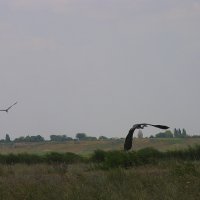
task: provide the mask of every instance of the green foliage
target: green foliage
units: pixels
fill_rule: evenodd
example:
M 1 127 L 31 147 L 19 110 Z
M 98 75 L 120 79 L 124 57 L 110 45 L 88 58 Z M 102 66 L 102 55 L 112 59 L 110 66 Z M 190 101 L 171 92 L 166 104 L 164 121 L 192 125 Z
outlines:
M 7 134 L 6 133 L 5 142 L 11 142 L 10 136 Z
M 65 136 L 67 135 L 50 135 L 50 140 L 53 141 L 61 142 L 64 141 L 69 141 L 74 140 L 70 137 Z
M 65 163 L 69 164 L 77 162 L 83 161 L 83 158 L 80 156 L 73 153 L 68 152 L 66 153 L 50 152 L 52 153 L 49 153 L 45 155 L 44 156 L 44 161 L 48 163 Z
M 196 146 L 181 150 L 173 150 L 165 152 L 161 152 L 153 148 L 149 147 L 136 151 L 129 152 L 119 151 L 105 151 L 99 150 L 95 151 L 90 160 L 96 163 L 99 164 L 99 167 L 105 169 L 121 167 L 127 168 L 133 166 L 143 165 L 150 164 L 155 164 L 163 160 L 170 160 L 174 159 L 179 160 L 200 160 L 200 145 L 196 145 Z
M 156 161 L 162 157 L 163 153 L 151 147 L 147 147 L 147 148 L 142 149 L 138 151 L 137 152 L 137 156 L 140 163 L 143 164 L 155 163 Z
M 98 139 L 96 137 L 88 136 L 84 139 L 88 141 L 94 141 Z
M 179 150 L 168 151 L 164 154 L 168 159 L 171 158 L 175 159 L 190 160 L 200 160 L 200 145 L 196 145 L 192 147 L 190 146 L 189 145 L 187 149 Z
M 0 155 L 0 163 L 3 164 L 9 164 L 24 163 L 28 164 L 45 163 L 64 163 L 69 164 L 78 162 L 82 162 L 84 161 L 83 157 L 80 156 L 73 153 L 68 152 L 66 153 L 62 153 L 52 152 L 44 155 L 32 154 L 23 153 L 17 154 L 13 154 L 13 153 L 5 155 L 1 154 Z
M 39 135 L 35 136 L 31 136 L 21 137 L 15 139 L 14 142 L 44 142 L 45 141 L 43 137 Z
M 100 163 L 100 167 L 106 169 L 119 167 L 123 167 L 127 168 L 133 166 L 142 165 L 150 163 L 155 163 L 156 159 L 159 159 L 162 155 L 162 153 L 155 149 L 151 148 L 144 148 L 146 149 L 142 149 L 136 152 L 134 151 L 130 152 L 118 151 L 109 151 L 107 152 L 100 150 L 95 151 L 91 158 L 92 161 L 98 163 Z
M 188 136 L 186 131 L 183 127 L 182 132 L 180 128 L 178 129 L 175 128 L 174 131 L 174 137 L 177 138 L 183 138 L 188 137 Z
M 105 136 L 99 136 L 99 138 L 97 139 L 101 140 L 105 140 L 109 139 Z
M 76 136 L 77 139 L 81 140 L 85 140 L 86 138 L 87 137 L 85 133 L 77 133 Z
M 95 162 L 101 162 L 105 161 L 106 153 L 105 151 L 101 150 L 95 150 L 91 157 L 91 160 Z
M 20 154 L 0 154 L 0 164 L 9 164 L 24 163 L 28 164 L 45 163 L 61 163 L 70 164 L 80 162 L 84 162 L 95 163 L 97 167 L 105 169 L 116 168 L 120 167 L 127 168 L 134 166 L 144 165 L 149 164 L 155 164 L 163 160 L 172 160 L 193 161 L 200 160 L 200 145 L 195 145 L 197 146 L 191 147 L 190 146 L 186 149 L 180 150 L 173 150 L 165 152 L 161 152 L 155 149 L 150 147 L 138 150 L 139 151 L 124 152 L 126 151 L 107 151 L 97 150 L 88 158 L 72 153 L 68 152 L 64 153 L 53 152 L 42 155 L 38 154 L 18 153 Z
M 167 131 L 159 133 L 154 136 L 157 138 L 173 138 L 173 135 L 171 131 L 169 130 L 167 130 Z

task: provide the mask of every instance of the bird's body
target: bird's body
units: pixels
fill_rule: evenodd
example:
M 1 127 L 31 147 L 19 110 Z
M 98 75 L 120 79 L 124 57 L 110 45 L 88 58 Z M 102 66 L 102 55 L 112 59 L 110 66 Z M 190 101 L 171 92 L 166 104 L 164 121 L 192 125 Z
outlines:
M 124 145 L 124 150 L 127 151 L 131 149 L 132 148 L 132 144 L 133 134 L 136 129 L 143 129 L 144 127 L 151 126 L 162 129 L 166 129 L 170 128 L 168 126 L 160 125 L 156 125 L 144 123 L 140 124 L 137 124 L 133 125 L 133 126 L 129 131 L 129 132 L 126 137 Z
M 8 113 L 8 112 L 13 106 L 17 104 L 17 102 L 16 102 L 10 106 L 6 109 L 4 109 L 0 110 L 0 111 L 4 111 Z

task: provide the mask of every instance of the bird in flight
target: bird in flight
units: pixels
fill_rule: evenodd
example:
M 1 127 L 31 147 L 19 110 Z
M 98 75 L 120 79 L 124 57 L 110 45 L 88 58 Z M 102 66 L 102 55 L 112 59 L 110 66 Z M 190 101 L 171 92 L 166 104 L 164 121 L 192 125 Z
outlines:
M 132 148 L 132 144 L 133 134 L 136 129 L 143 129 L 144 127 L 151 126 L 162 129 L 167 129 L 170 127 L 163 125 L 156 125 L 144 123 L 140 123 L 142 124 L 137 124 L 133 125 L 133 126 L 129 131 L 129 132 L 126 137 L 124 145 L 124 150 L 127 151 L 131 149 Z
M 8 112 L 13 106 L 17 104 L 17 102 L 16 102 L 10 106 L 6 109 L 4 109 L 0 110 L 0 111 L 4 111 L 8 113 Z

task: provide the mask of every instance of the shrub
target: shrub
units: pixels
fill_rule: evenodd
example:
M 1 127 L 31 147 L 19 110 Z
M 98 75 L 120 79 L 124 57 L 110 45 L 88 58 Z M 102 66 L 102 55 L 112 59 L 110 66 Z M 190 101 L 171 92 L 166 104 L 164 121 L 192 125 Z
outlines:
M 101 150 L 95 150 L 91 157 L 91 160 L 95 162 L 101 162 L 105 161 L 106 153 L 105 151 Z
M 46 154 L 44 157 L 45 162 L 50 163 L 66 163 L 70 164 L 76 162 L 84 160 L 82 158 L 82 157 L 73 153 L 68 152 L 66 153 L 51 152 L 51 153 Z

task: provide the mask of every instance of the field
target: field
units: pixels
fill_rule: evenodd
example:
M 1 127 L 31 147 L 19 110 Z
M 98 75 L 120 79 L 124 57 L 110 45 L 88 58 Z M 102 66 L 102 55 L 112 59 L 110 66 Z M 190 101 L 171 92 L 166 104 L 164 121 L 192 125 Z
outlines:
M 134 199 L 147 200 L 151 199 L 158 200 L 180 200 L 196 200 L 200 199 L 200 163 L 186 163 L 168 162 L 166 163 L 160 163 L 156 165 L 147 165 L 128 169 L 118 168 L 110 170 L 94 170 L 89 164 L 71 165 L 48 165 L 44 164 L 34 165 L 30 165 L 18 164 L 9 166 L 5 165 L 0 166 L 0 200 L 20 200 L 25 199 L 38 200 L 92 200 L 96 199 L 103 200 L 124 200 Z
M 21 152 L 32 153 L 41 154 L 49 152 L 72 152 L 78 154 L 87 155 L 91 153 L 95 150 L 97 149 L 106 150 L 122 150 L 124 141 L 125 140 L 115 140 L 93 141 L 88 141 L 72 142 L 74 141 L 58 143 L 54 142 L 34 143 L 30 143 L 0 144 L 0 154 L 15 153 L 23 153 Z M 181 149 L 185 148 L 190 145 L 191 146 L 195 145 L 196 144 L 200 144 L 200 138 L 179 138 L 159 139 L 155 139 L 146 138 L 142 139 L 134 139 L 133 145 L 135 150 L 138 150 L 142 148 L 151 147 L 163 151 L 175 149 Z
M 123 199 L 127 200 L 131 199 L 146 200 L 152 199 L 157 200 L 186 200 L 190 199 L 195 200 L 200 199 L 200 146 L 195 146 L 195 144 L 200 144 L 200 139 L 186 139 L 136 139 L 134 142 L 135 151 L 128 153 L 121 151 L 123 147 L 123 140 L 95 141 L 85 141 L 77 143 L 70 142 L 64 143 L 14 144 L 1 144 L 0 169 L 0 200 L 20 200 L 24 199 L 31 200 L 95 200 L 119 200 Z M 36 159 L 35 164 L 29 159 Z M 73 154 L 64 154 L 68 151 Z M 3 159 L 7 159 L 4 164 Z

